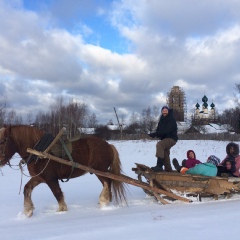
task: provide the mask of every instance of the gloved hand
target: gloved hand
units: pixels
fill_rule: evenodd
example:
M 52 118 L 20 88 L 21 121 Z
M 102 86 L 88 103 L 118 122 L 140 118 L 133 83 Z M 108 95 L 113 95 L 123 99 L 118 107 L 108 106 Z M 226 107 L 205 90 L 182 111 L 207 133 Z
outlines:
M 154 132 L 147 135 L 151 137 L 151 138 L 155 138 L 157 136 L 156 132 Z

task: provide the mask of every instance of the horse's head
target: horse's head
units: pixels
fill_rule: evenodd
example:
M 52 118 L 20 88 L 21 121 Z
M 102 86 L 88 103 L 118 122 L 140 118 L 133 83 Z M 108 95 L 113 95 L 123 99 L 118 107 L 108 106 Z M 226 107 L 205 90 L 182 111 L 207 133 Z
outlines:
M 4 126 L 4 127 L 0 129 L 0 166 L 2 166 L 9 162 L 9 161 L 15 153 L 17 153 L 24 159 L 28 158 L 30 154 L 27 152 L 27 148 L 33 148 L 37 142 L 41 139 L 44 134 L 44 131 L 30 126 L 24 125 L 16 125 L 12 126 L 10 125 L 8 126 Z
M 14 151 L 13 146 L 11 146 L 10 139 L 8 135 L 8 128 L 6 127 L 4 127 L 0 129 L 0 167 L 5 165 L 11 159 L 15 152 Z

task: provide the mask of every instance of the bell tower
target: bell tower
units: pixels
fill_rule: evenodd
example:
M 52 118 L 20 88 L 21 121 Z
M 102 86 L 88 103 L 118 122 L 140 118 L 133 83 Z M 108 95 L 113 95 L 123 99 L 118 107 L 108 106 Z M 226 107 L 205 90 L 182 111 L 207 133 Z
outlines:
M 173 109 L 175 119 L 178 121 L 183 122 L 187 120 L 187 112 L 186 101 L 185 92 L 178 86 L 173 86 L 167 96 L 167 104 L 169 108 Z

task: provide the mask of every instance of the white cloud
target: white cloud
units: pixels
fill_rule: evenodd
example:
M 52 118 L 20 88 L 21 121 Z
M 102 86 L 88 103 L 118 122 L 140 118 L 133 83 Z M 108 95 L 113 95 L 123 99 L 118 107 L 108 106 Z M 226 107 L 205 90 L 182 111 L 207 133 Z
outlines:
M 116 28 L 121 36 L 128 41 L 128 54 L 114 52 L 109 49 L 88 42 L 85 37 L 96 33 L 97 26 L 91 25 L 88 21 L 84 22 L 85 18 L 79 19 L 74 25 L 73 30 L 57 26 L 57 21 L 50 16 L 60 16 L 63 9 L 53 11 L 52 15 L 46 12 L 44 14 L 26 10 L 19 0 L 13 6 L 13 2 L 0 1 L 0 15 L 1 19 L 0 30 L 0 79 L 14 107 L 16 99 L 18 106 L 22 106 L 25 112 L 35 104 L 36 112 L 40 109 L 45 110 L 55 96 L 62 94 L 80 101 L 84 101 L 98 111 L 98 117 L 106 116 L 108 119 L 112 114 L 112 106 L 119 107 L 124 115 L 134 112 L 139 112 L 148 106 L 165 104 L 166 96 L 172 86 L 179 85 L 185 91 L 189 109 L 205 94 L 214 101 L 217 108 L 223 109 L 233 104 L 233 89 L 236 83 L 240 81 L 239 61 L 240 18 L 236 11 L 240 5 L 237 1 L 189 1 L 179 1 L 171 4 L 165 1 L 158 0 L 144 1 L 130 1 L 122 0 L 114 3 L 109 9 L 112 26 Z M 98 16 L 98 21 L 102 20 L 106 25 L 107 7 L 96 5 L 92 14 L 90 10 L 91 4 L 86 7 L 88 15 Z M 67 1 L 61 1 L 60 6 L 66 6 Z M 113 36 L 108 35 L 111 42 Z M 220 97 L 224 92 L 224 98 Z

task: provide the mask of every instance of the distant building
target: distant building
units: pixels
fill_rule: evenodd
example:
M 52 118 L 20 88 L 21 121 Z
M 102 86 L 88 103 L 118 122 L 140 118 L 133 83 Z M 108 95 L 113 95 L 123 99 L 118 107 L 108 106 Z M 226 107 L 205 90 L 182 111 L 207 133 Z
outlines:
M 231 133 L 227 127 L 226 125 L 222 125 L 214 123 L 208 123 L 210 124 L 199 126 L 201 125 L 193 125 L 188 129 L 185 132 L 185 134 L 192 133 L 209 134 L 214 134 L 227 133 Z
M 174 116 L 176 120 L 176 121 L 183 122 L 187 120 L 186 118 L 187 114 L 186 100 L 185 93 L 179 86 L 173 86 L 168 94 L 167 99 L 167 104 L 169 108 L 173 109 Z
M 95 128 L 78 128 L 80 134 L 89 135 L 94 135 L 95 133 Z
M 202 99 L 202 107 L 200 110 L 200 105 L 197 101 L 197 105 L 196 103 L 195 108 L 196 106 L 195 110 L 192 121 L 193 126 L 194 125 L 206 125 L 210 123 L 217 123 L 217 119 L 216 115 L 215 104 L 212 102 L 210 106 L 211 107 L 209 110 L 208 105 L 208 99 L 205 94 Z
M 189 130 L 190 125 L 189 127 L 189 123 L 185 122 L 177 122 L 178 134 L 184 134 L 187 130 L 188 128 Z

